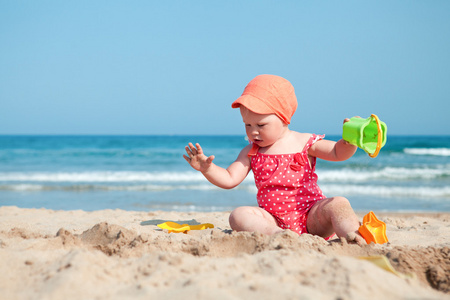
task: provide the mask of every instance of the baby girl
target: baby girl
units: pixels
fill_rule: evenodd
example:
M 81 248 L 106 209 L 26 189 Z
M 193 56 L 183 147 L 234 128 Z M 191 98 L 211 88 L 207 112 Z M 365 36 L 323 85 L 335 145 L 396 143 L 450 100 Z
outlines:
M 237 158 L 228 168 L 222 168 L 213 163 L 214 155 L 206 156 L 199 144 L 186 146 L 187 155 L 183 155 L 187 162 L 196 170 L 200 171 L 212 184 L 225 189 L 231 189 L 240 184 L 252 169 L 258 191 L 257 196 L 258 207 L 245 206 L 234 209 L 229 218 L 230 225 L 233 230 L 258 232 L 271 235 L 288 229 L 300 234 L 309 233 L 328 239 L 335 235 L 362 244 L 366 242 L 358 232 L 360 223 L 348 200 L 343 197 L 326 198 L 317 184 L 317 176 L 315 172 L 316 158 L 332 161 L 341 161 L 349 159 L 356 151 L 357 147 L 342 140 L 336 142 L 324 139 L 324 135 L 320 135 L 291 131 L 288 126 L 297 107 L 297 101 L 294 89 L 289 81 L 281 77 L 273 75 L 258 75 L 247 85 L 242 95 L 232 103 L 232 108 L 239 108 L 250 144 L 242 149 Z

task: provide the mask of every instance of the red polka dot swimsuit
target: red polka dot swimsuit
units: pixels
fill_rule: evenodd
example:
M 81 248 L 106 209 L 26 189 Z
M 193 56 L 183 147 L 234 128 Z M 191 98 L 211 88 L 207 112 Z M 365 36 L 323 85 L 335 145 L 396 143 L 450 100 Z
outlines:
M 317 184 L 317 177 L 315 170 L 316 158 L 312 157 L 311 166 L 308 159 L 308 150 L 317 141 L 324 138 L 324 135 L 317 135 L 313 134 L 308 141 L 302 152 L 293 154 L 263 154 L 258 152 L 259 147 L 255 144 L 249 154 L 251 158 L 251 167 L 254 174 L 255 183 L 258 190 L 257 197 L 258 205 L 274 216 L 277 221 L 279 226 L 284 229 L 289 229 L 300 234 L 307 233 L 306 223 L 308 212 L 317 201 L 326 198 Z

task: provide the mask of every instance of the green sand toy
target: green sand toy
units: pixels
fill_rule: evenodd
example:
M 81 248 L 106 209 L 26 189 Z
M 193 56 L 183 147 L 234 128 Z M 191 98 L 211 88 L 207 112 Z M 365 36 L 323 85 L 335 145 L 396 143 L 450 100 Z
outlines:
M 386 143 L 386 139 L 387 127 L 385 123 L 379 120 L 375 114 L 372 114 L 370 118 L 364 119 L 356 117 L 351 118 L 349 122 L 344 123 L 343 128 L 343 139 L 351 144 L 355 145 L 362 149 L 369 154 L 370 157 L 376 157 L 381 149 Z

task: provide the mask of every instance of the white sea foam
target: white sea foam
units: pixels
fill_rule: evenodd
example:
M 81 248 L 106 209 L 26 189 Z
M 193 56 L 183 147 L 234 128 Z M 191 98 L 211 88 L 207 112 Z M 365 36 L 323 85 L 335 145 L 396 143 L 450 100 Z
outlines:
M 450 167 L 446 166 L 441 168 L 395 168 L 389 167 L 373 170 L 342 169 L 334 170 L 322 170 L 318 169 L 317 172 L 320 182 L 369 182 L 373 180 L 416 180 L 425 179 L 429 180 L 446 176 L 450 176 Z
M 415 187 L 393 186 L 362 185 L 341 185 L 325 184 L 320 187 L 326 196 L 340 195 L 365 195 L 369 196 L 392 197 L 439 198 L 450 198 L 450 187 L 437 187 L 421 186 Z
M 404 151 L 406 154 L 417 155 L 422 155 L 441 156 L 450 156 L 450 148 L 405 148 Z
M 0 190 L 20 191 L 40 191 L 48 189 L 43 185 L 31 184 L 17 184 L 15 185 L 0 185 Z
M 25 192 L 38 191 L 67 191 L 65 192 L 74 191 L 78 192 L 91 191 L 145 191 L 156 192 L 161 191 L 184 190 L 209 191 L 214 190 L 223 190 L 209 183 L 205 183 L 203 184 L 193 184 L 181 185 L 177 184 L 173 185 L 158 184 L 132 185 L 118 185 L 86 184 L 64 185 L 53 185 L 31 184 L 6 184 L 0 185 L 0 190 Z M 256 188 L 252 185 L 243 184 L 235 189 L 238 189 L 256 193 Z
M 326 196 L 368 196 L 391 197 L 418 198 L 424 198 L 428 199 L 439 198 L 443 198 L 450 199 L 450 186 L 433 187 L 427 186 L 399 186 L 377 185 L 338 184 L 322 184 L 321 188 Z M 103 185 L 99 184 L 95 185 L 89 184 L 85 185 L 81 184 L 75 185 L 52 185 L 30 184 L 10 184 L 0 185 L 0 190 L 27 192 L 52 191 L 78 192 L 101 191 L 154 192 L 182 190 L 191 191 L 226 191 L 208 183 L 200 183 L 198 184 L 177 185 L 155 184 L 131 185 Z M 254 184 L 242 184 L 235 189 L 255 195 L 257 190 Z
M 155 172 L 133 171 L 94 171 L 92 172 L 10 172 L 0 173 L 0 182 L 13 182 L 40 183 L 44 182 L 63 183 L 138 183 L 166 183 L 169 185 L 176 183 L 194 184 L 207 181 L 200 172 Z M 318 169 L 319 182 L 340 182 L 344 183 L 351 182 L 370 182 L 376 180 L 429 180 L 450 177 L 450 166 L 447 165 L 436 168 L 397 168 L 389 167 L 378 169 L 354 169 L 346 168 L 334 170 L 324 170 Z M 245 181 L 249 182 L 253 182 L 253 176 L 250 174 Z
M 127 171 L 98 171 L 94 172 L 53 172 L 22 173 L 18 172 L 4 173 L 0 173 L 0 181 L 37 182 L 117 182 L 190 182 L 203 181 L 205 180 L 201 173 L 197 172 L 157 172 L 153 173 L 149 172 Z

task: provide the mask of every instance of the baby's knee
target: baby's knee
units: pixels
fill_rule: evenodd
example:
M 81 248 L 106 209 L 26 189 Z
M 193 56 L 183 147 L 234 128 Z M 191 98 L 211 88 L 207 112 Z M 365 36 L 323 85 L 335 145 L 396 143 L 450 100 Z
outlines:
M 346 208 L 350 207 L 351 209 L 351 205 L 348 199 L 344 197 L 338 196 L 339 197 L 334 197 L 332 202 L 333 206 L 337 207 Z
M 230 215 L 229 217 L 229 221 L 230 225 L 233 230 L 238 230 L 241 226 L 242 221 L 246 220 L 245 219 L 245 215 L 249 213 L 249 207 L 244 207 L 246 206 L 242 207 L 239 207 L 233 210 Z
M 353 210 L 350 203 L 348 199 L 344 197 L 333 197 L 328 199 L 323 203 L 322 210 L 325 215 L 330 216 L 338 214 L 343 214 L 349 211 L 353 211 Z
M 235 209 L 231 212 L 229 219 L 230 225 L 233 221 L 234 222 L 240 218 L 245 211 L 245 207 L 239 207 Z

